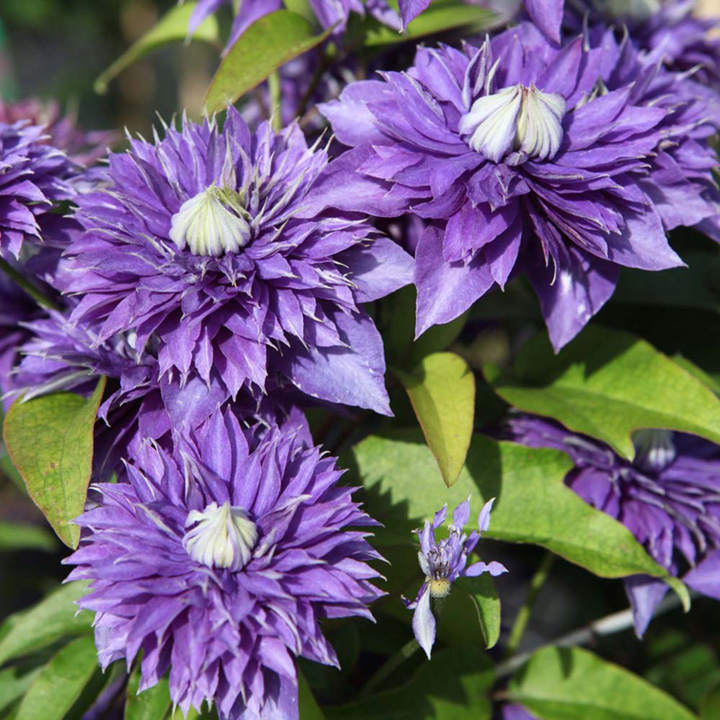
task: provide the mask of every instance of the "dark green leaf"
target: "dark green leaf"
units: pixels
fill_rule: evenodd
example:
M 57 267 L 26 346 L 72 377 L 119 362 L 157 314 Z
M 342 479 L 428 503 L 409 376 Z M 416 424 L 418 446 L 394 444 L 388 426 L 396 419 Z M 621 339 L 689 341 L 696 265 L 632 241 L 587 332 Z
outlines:
M 298 668 L 298 691 L 299 713 L 299 720 L 325 720 L 325 715 L 315 699 L 309 686 L 302 672 Z
M 471 495 L 471 518 L 476 518 L 484 502 L 497 497 L 486 536 L 501 540 L 541 545 L 602 577 L 621 577 L 638 573 L 661 577 L 679 587 L 650 557 L 623 525 L 589 505 L 564 484 L 563 479 L 572 465 L 567 455 L 554 450 L 530 448 L 477 435 L 473 437 L 465 466 L 457 482 L 450 488 L 445 487 L 432 455 L 418 433 L 403 432 L 386 437 L 370 436 L 352 449 L 352 460 L 366 491 L 364 500 L 370 514 L 383 522 L 391 531 L 377 531 L 378 543 L 412 542 L 411 531 L 446 503 L 452 508 Z
M 187 2 L 182 5 L 171 8 L 156 25 L 138 40 L 122 55 L 109 66 L 95 81 L 94 88 L 96 92 L 102 94 L 106 92 L 109 82 L 124 70 L 142 57 L 168 44 L 182 41 L 187 38 L 189 20 L 197 2 Z M 197 29 L 191 39 L 216 44 L 219 40 L 218 22 L 212 14 Z
M 632 460 L 634 452 L 631 436 L 635 430 L 643 428 L 663 428 L 692 433 L 720 444 L 720 399 L 699 380 L 646 342 L 628 333 L 593 326 L 588 328 L 556 356 L 544 334 L 527 344 L 519 354 L 511 375 L 488 378 L 497 393 L 510 404 L 524 411 L 553 418 L 572 430 L 592 436 L 606 442 L 625 458 Z
M 419 720 L 488 720 L 491 716 L 491 706 L 488 695 L 494 679 L 491 665 L 486 655 L 478 647 L 462 646 L 434 652 L 431 661 L 424 661 L 412 679 L 401 687 L 372 695 L 347 705 L 326 708 L 325 713 L 329 720 Z
M 473 374 L 464 359 L 452 353 L 435 353 L 425 357 L 411 374 L 397 372 L 407 392 L 427 442 L 436 459 L 446 485 L 451 486 L 456 480 L 464 464 L 472 433 L 475 402 L 475 382 Z
M 700 705 L 700 716 L 701 720 L 718 720 L 720 717 L 720 688 L 715 688 L 704 697 Z
M 89 634 L 76 639 L 61 649 L 38 674 L 21 702 L 15 720 L 61 720 L 72 706 L 98 667 L 98 662 L 93 637 Z
M 577 648 L 546 648 L 535 653 L 525 667 L 513 680 L 508 690 L 511 699 L 521 704 L 541 720 L 698 720 L 695 716 L 671 697 L 630 672 L 607 662 L 587 651 Z
M 168 680 L 165 676 L 154 686 L 138 694 L 138 690 L 140 682 L 140 671 L 137 667 L 130 676 L 128 683 L 124 713 L 124 720 L 162 720 L 170 707 L 171 703 L 169 692 Z
M 310 23 L 302 16 L 287 10 L 278 10 L 259 19 L 246 30 L 227 53 L 211 82 L 206 98 L 205 105 L 208 112 L 213 113 L 223 110 L 268 77 L 272 72 L 290 60 L 318 45 L 330 34 L 330 29 L 318 35 Z
M 22 397 L 11 406 L 4 420 L 4 441 L 11 458 L 25 481 L 29 495 L 45 516 L 61 540 L 70 547 L 76 547 L 79 540 L 80 529 L 72 521 L 83 512 L 90 477 L 93 451 L 93 430 L 98 408 L 105 388 L 105 378 L 101 378 L 92 396 L 88 399 L 76 394 L 65 392 L 33 398 L 24 403 Z
M 77 614 L 78 609 L 75 602 L 87 592 L 87 584 L 83 582 L 72 582 L 60 587 L 32 608 L 12 615 L 5 620 L 0 628 L 0 665 L 11 659 L 47 646 L 63 637 L 90 633 L 92 616 L 91 612 L 83 611 Z

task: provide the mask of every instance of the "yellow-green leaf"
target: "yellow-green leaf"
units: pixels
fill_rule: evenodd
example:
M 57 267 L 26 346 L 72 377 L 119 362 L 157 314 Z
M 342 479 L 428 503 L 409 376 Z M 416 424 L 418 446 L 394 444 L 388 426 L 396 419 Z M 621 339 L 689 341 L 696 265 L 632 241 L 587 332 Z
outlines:
M 159 22 L 139 39 L 124 53 L 107 68 L 95 81 L 94 88 L 96 92 L 102 94 L 106 92 L 109 82 L 124 70 L 142 57 L 159 48 L 170 43 L 182 41 L 188 37 L 188 26 L 191 15 L 197 3 L 192 1 L 185 4 L 173 7 L 161 18 Z M 219 43 L 219 31 L 216 19 L 212 14 L 201 24 L 193 34 L 192 39 L 214 44 Z
M 70 547 L 76 547 L 79 540 L 79 528 L 71 522 L 83 511 L 91 474 L 94 423 L 105 386 L 105 378 L 100 378 L 92 396 L 88 399 L 76 394 L 64 392 L 34 398 L 24 403 L 21 397 L 9 409 L 4 421 L 4 441 L 11 459 L 23 478 L 30 496 L 43 513 L 61 540 Z
M 463 466 L 472 435 L 475 400 L 475 381 L 472 372 L 464 359 L 454 353 L 442 352 L 425 356 L 412 373 L 398 373 L 412 404 L 428 445 L 436 459 L 446 485 L 450 486 L 456 481 Z
M 279 10 L 260 18 L 245 31 L 226 54 L 211 83 L 206 96 L 205 105 L 209 113 L 221 111 L 264 80 L 275 70 L 287 62 L 321 43 L 330 34 L 330 29 L 318 35 L 308 20 L 296 13 L 286 10 Z

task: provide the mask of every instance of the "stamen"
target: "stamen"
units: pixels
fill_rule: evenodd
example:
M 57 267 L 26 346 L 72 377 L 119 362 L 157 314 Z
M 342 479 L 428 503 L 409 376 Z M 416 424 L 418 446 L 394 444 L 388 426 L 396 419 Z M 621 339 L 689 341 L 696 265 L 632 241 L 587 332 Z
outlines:
M 232 506 L 227 501 L 220 507 L 213 501 L 202 511 L 193 510 L 188 515 L 185 525 L 188 529 L 183 538 L 183 546 L 192 559 L 209 567 L 238 570 L 244 567 L 250 560 L 258 538 L 256 525 L 242 508 Z
M 171 218 L 170 238 L 181 251 L 187 246 L 192 254 L 206 256 L 219 257 L 228 252 L 237 252 L 250 241 L 251 229 L 246 217 L 247 213 L 242 204 L 240 195 L 233 190 L 211 186 L 185 202 Z
M 633 441 L 636 451 L 634 463 L 639 467 L 650 472 L 660 472 L 675 460 L 676 452 L 672 431 L 660 429 L 637 430 L 633 436 Z
M 521 151 L 531 158 L 543 160 L 553 158 L 558 151 L 563 137 L 562 121 L 567 104 L 560 94 L 542 92 L 533 85 L 529 87 L 519 84 L 479 98 L 473 104 L 469 112 L 462 117 L 459 124 L 459 130 L 470 147 L 495 162 L 500 162 L 510 151 Z

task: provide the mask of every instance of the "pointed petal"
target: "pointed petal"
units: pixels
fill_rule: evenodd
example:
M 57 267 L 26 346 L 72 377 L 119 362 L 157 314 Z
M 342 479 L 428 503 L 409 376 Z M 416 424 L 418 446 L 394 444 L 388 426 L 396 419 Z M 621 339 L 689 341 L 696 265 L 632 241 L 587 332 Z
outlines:
M 435 640 L 436 632 L 436 622 L 430 608 L 430 595 L 429 588 L 426 588 L 424 592 L 418 601 L 413 615 L 412 626 L 414 634 L 418 643 L 425 653 L 429 660 L 431 657 L 431 651 Z

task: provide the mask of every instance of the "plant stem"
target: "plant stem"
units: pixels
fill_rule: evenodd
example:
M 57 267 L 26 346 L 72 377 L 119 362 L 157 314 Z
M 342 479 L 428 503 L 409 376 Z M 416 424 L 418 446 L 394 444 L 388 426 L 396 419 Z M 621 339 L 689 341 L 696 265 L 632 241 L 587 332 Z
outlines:
M 282 130 L 281 103 L 281 88 L 279 72 L 276 70 L 268 76 L 268 85 L 270 97 L 271 111 L 271 122 L 273 130 L 278 131 Z
M 526 663 L 533 654 L 544 647 L 571 647 L 585 644 L 596 638 L 611 635 L 628 629 L 633 626 L 634 619 L 632 608 L 611 614 L 592 622 L 557 639 L 511 657 L 496 666 L 495 671 L 496 678 L 501 678 L 512 674 Z M 656 617 L 681 606 L 681 601 L 674 593 L 666 597 L 656 608 L 653 616 Z
M 525 601 L 518 611 L 510 635 L 506 648 L 506 656 L 510 656 L 514 655 L 519 646 L 534 608 L 535 603 L 541 589 L 548 577 L 554 562 L 554 555 L 547 550 L 538 568 L 532 578 Z
M 363 695 L 369 694 L 378 687 L 394 673 L 396 669 L 412 656 L 419 648 L 417 641 L 413 637 L 387 660 L 370 678 L 365 685 L 361 693 Z
M 4 272 L 11 280 L 23 290 L 41 306 L 47 309 L 54 310 L 61 309 L 37 287 L 26 278 L 4 259 L 0 258 L 0 271 Z

